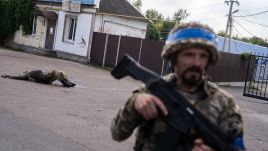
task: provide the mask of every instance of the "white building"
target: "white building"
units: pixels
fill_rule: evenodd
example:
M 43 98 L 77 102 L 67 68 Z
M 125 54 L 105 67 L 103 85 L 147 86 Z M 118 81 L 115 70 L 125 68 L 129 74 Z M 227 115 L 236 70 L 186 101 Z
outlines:
M 101 0 L 100 3 L 99 10 L 98 8 L 97 13 L 95 21 L 94 31 L 96 32 L 109 33 L 115 35 L 129 36 L 130 37 L 145 38 L 147 25 L 148 22 L 143 15 L 125 0 Z
M 23 35 L 21 30 L 15 33 L 13 46 L 26 50 L 28 49 L 32 49 L 40 51 L 54 51 L 58 53 L 66 53 L 75 55 L 81 57 L 90 58 L 90 51 L 93 32 L 97 32 L 141 38 L 145 38 L 147 24 L 148 22 L 146 18 L 125 0 L 58 0 L 35 0 L 36 8 L 32 15 L 32 20 L 33 30 L 31 35 Z

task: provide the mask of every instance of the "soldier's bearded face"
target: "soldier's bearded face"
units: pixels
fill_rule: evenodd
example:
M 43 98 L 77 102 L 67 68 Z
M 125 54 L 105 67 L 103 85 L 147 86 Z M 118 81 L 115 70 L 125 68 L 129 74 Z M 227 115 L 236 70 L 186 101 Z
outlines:
M 176 72 L 177 76 L 179 76 L 185 84 L 192 86 L 196 85 L 196 84 L 202 80 L 202 77 L 205 72 L 205 69 L 208 63 L 209 55 L 209 54 L 205 49 L 201 48 L 188 48 L 177 54 L 176 63 Z
M 193 86 L 200 82 L 202 80 L 203 70 L 197 67 L 197 66 L 193 66 L 188 68 L 182 72 L 181 78 L 183 81 L 185 83 L 191 86 Z

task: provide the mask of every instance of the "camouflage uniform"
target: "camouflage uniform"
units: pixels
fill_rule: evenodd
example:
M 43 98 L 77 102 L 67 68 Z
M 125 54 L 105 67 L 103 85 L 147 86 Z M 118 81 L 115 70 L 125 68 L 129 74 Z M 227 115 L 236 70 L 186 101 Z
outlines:
M 243 135 L 243 127 L 241 115 L 238 107 L 235 103 L 232 97 L 228 93 L 221 89 L 215 84 L 204 79 L 202 82 L 189 93 L 183 93 L 178 86 L 177 89 L 180 93 L 188 100 L 202 113 L 214 124 L 221 130 L 230 137 L 233 138 Z M 138 93 L 148 92 L 142 87 L 132 92 L 134 93 L 128 100 L 124 108 L 120 110 L 116 117 L 113 121 L 111 126 L 112 136 L 114 140 L 121 141 L 127 139 L 132 133 L 135 128 L 139 126 L 136 137 L 136 142 L 134 148 L 135 151 L 152 151 L 156 146 L 157 138 L 161 133 L 165 132 L 166 123 L 163 120 L 163 116 L 160 116 L 153 120 L 149 122 L 142 118 L 142 117 L 134 108 L 134 102 Z M 193 142 L 197 135 L 195 131 L 191 130 L 188 134 L 183 137 L 176 148 L 176 151 L 187 151 L 192 148 Z M 174 74 L 170 74 L 170 75 L 163 77 L 166 81 L 176 82 L 177 79 L 175 78 Z
M 176 73 L 172 73 L 162 78 L 167 81 L 172 82 L 177 85 L 176 90 L 184 96 L 195 107 L 227 136 L 233 140 L 235 144 L 243 150 L 244 149 L 243 138 L 243 124 L 241 114 L 231 95 L 221 89 L 215 84 L 208 81 L 204 74 L 203 78 L 197 85 L 193 87 L 189 93 L 182 92 L 177 84 L 182 78 L 174 75 Z M 123 109 L 119 110 L 119 112 L 112 122 L 111 130 L 113 139 L 119 141 L 127 139 L 132 133 L 137 126 L 138 128 L 134 150 L 137 151 L 152 151 L 156 147 L 157 141 L 160 135 L 166 131 L 166 124 L 164 121 L 164 116 L 160 115 L 155 119 L 148 121 L 144 119 L 142 115 L 135 110 L 134 103 L 139 93 L 150 93 L 143 87 L 133 91 L 132 95 L 128 100 Z M 176 57 L 178 53 L 188 48 L 194 48 L 192 47 L 202 48 L 208 51 L 209 55 L 208 65 L 217 63 L 219 56 L 216 45 L 217 45 L 217 40 L 215 32 L 207 26 L 194 22 L 189 22 L 191 23 L 182 24 L 175 26 L 169 34 L 161 55 L 164 59 L 169 60 L 173 66 L 176 65 Z M 198 133 L 192 128 L 188 133 L 183 136 L 177 144 L 176 151 L 187 151 L 191 150 L 194 144 L 194 140 L 198 138 Z
M 41 70 L 35 70 L 31 71 L 26 71 L 21 75 L 14 76 L 5 74 L 1 76 L 4 78 L 8 78 L 12 79 L 23 80 L 35 82 L 43 84 L 51 84 L 55 81 L 58 80 L 62 83 L 64 87 L 71 87 L 75 86 L 75 84 L 69 81 L 67 78 L 66 74 L 62 71 L 53 70 L 50 72 L 45 72 Z

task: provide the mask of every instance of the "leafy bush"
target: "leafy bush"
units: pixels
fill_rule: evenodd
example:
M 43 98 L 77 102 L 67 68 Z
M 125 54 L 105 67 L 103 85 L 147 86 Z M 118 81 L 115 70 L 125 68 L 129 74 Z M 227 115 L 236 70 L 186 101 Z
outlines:
M 242 54 L 241 52 L 241 59 L 247 61 L 250 59 L 251 53 L 247 52 L 243 52 Z
M 31 23 L 30 19 L 31 17 L 31 13 L 33 9 L 34 3 L 33 5 L 33 0 L 0 0 L 0 44 L 3 44 L 6 38 L 10 36 L 13 36 L 16 31 L 21 27 L 23 31 L 23 34 L 26 34 L 31 33 Z
M 160 34 L 156 28 L 152 23 L 149 23 L 147 26 L 146 39 L 150 39 L 159 40 L 160 36 Z

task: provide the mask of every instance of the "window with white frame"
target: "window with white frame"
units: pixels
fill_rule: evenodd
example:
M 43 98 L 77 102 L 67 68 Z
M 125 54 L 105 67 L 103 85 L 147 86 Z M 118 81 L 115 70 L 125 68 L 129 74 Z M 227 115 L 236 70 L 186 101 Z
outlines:
M 76 30 L 77 22 L 77 17 L 75 16 L 66 16 L 65 18 L 64 37 L 64 41 L 67 42 L 74 43 L 75 39 Z
M 31 22 L 32 26 L 32 35 L 35 35 L 36 33 L 37 20 L 37 16 L 32 16 L 31 20 L 32 24 Z

